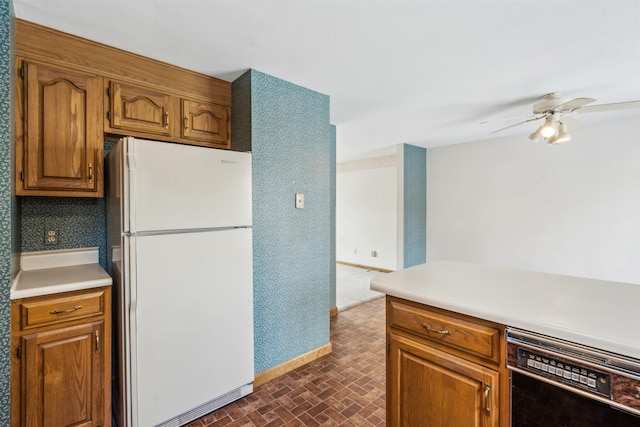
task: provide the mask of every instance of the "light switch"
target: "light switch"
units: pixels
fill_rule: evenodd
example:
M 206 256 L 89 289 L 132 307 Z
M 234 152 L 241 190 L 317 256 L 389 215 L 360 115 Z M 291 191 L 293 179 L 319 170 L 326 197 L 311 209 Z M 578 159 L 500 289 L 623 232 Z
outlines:
M 304 194 L 302 193 L 297 193 L 295 196 L 295 207 L 298 209 L 303 209 L 304 207 Z

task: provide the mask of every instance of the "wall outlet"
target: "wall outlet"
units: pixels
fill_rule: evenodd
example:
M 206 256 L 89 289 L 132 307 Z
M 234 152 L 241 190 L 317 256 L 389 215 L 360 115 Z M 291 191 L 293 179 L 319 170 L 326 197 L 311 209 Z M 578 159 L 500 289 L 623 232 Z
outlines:
M 59 235 L 58 230 L 54 229 L 49 229 L 45 231 L 45 245 L 57 245 L 59 241 Z
M 371 257 L 377 257 L 378 253 L 377 255 L 377 250 L 376 252 L 375 250 L 371 252 Z
M 297 193 L 295 196 L 295 207 L 298 209 L 303 209 L 304 207 L 304 194 L 302 193 Z

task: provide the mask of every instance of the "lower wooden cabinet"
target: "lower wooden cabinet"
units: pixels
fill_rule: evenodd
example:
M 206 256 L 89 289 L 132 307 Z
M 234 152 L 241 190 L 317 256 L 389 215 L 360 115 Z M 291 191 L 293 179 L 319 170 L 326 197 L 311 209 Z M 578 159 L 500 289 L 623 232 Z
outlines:
M 508 427 L 508 374 L 502 362 L 504 353 L 504 327 L 484 321 L 393 297 L 387 298 L 387 427 Z
M 498 372 L 412 341 L 404 337 L 391 334 L 389 362 L 392 367 L 388 380 L 390 384 L 389 415 L 388 426 L 432 427 L 472 427 L 499 426 L 498 402 L 499 376 Z
M 78 426 L 88 427 L 111 426 L 110 406 L 110 366 L 111 362 L 110 347 L 110 287 L 41 297 L 26 298 L 12 302 L 12 427 L 55 427 Z

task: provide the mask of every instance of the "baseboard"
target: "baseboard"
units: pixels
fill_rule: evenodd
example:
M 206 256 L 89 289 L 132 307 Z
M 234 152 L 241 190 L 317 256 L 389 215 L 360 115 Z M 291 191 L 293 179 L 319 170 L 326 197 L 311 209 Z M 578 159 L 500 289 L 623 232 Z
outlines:
M 330 317 L 334 317 L 338 315 L 338 308 L 336 307 L 332 307 L 330 310 Z
M 383 273 L 389 273 L 395 271 L 393 270 L 384 269 L 377 267 L 368 266 L 357 264 L 341 261 L 336 261 L 336 264 L 339 264 L 349 266 L 366 269 L 371 270 L 379 271 Z
M 254 388 L 308 363 L 313 361 L 332 352 L 332 343 L 328 343 L 322 346 L 287 361 L 281 364 L 256 374 L 254 378 Z

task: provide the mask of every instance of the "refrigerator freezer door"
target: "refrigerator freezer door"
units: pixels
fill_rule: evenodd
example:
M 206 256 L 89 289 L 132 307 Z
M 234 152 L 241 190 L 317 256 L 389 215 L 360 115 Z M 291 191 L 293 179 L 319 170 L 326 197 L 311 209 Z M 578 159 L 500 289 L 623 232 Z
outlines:
M 179 234 L 138 236 L 130 239 L 135 251 L 135 275 L 130 282 L 131 303 L 130 328 L 133 399 L 133 425 L 142 426 L 158 425 L 236 388 L 253 382 L 253 324 L 252 245 L 251 228 Z
M 126 195 L 124 207 L 124 231 L 130 233 L 151 231 L 213 228 L 251 225 L 251 154 L 247 153 L 129 138 L 123 138 L 123 160 L 127 170 L 127 177 L 124 182 Z

